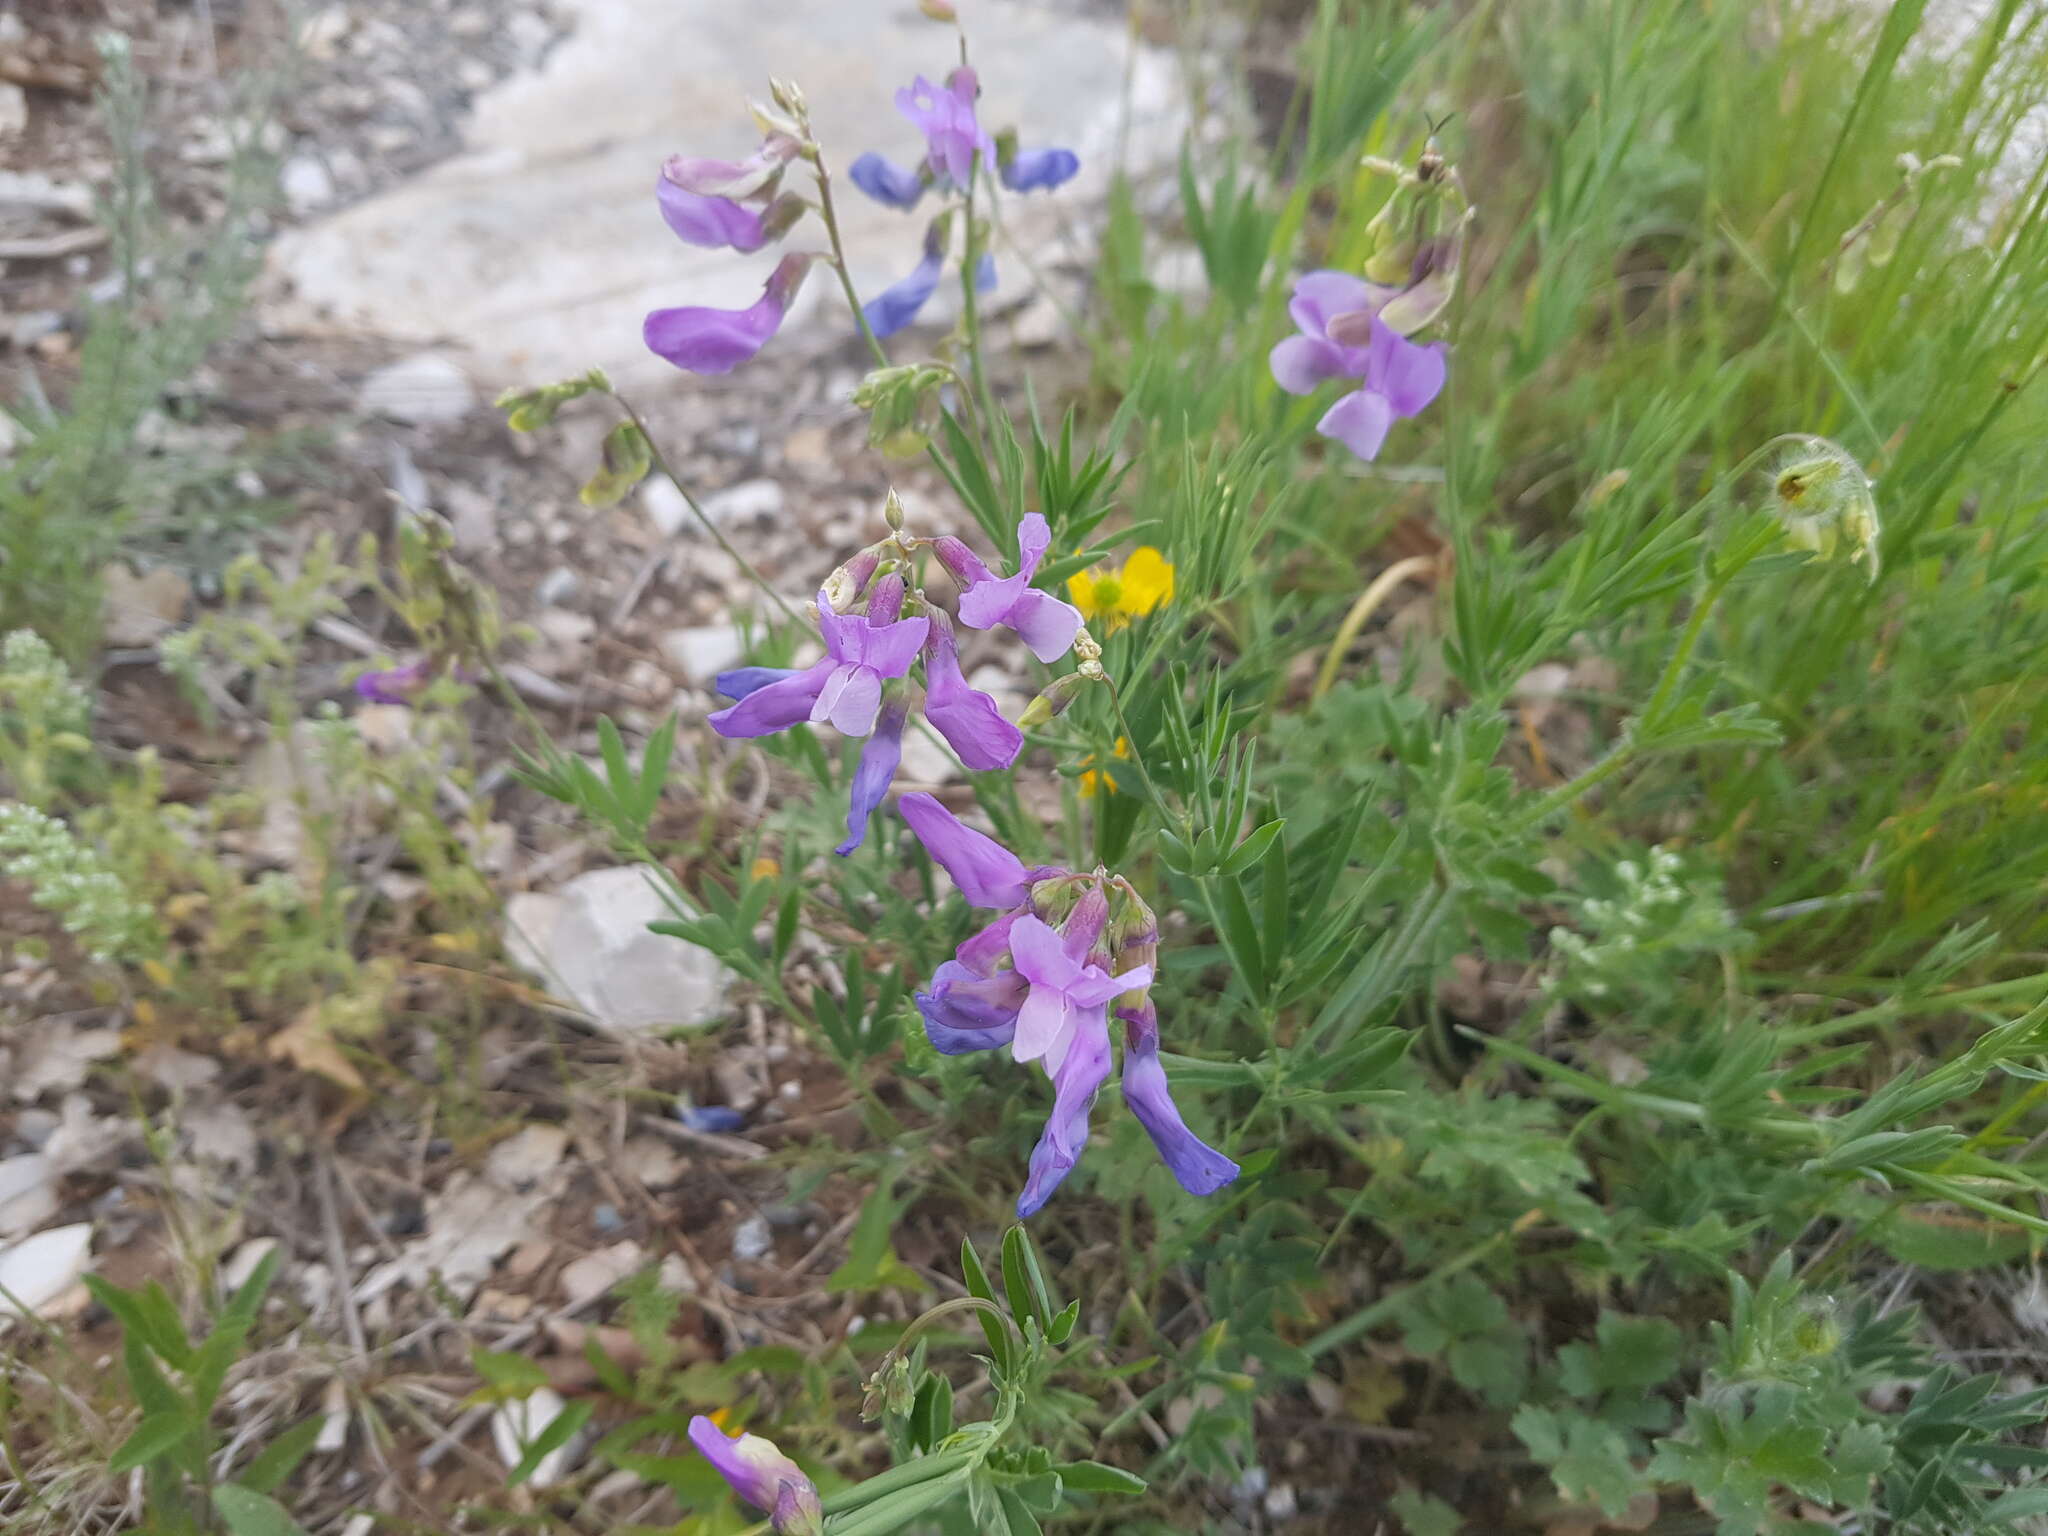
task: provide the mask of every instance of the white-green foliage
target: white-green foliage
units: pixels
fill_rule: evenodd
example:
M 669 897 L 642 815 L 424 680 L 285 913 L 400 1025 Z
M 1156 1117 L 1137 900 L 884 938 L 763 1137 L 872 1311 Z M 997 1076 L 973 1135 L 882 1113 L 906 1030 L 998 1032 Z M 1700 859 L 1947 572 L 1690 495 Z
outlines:
M 68 824 L 28 804 L 0 801 L 0 872 L 27 884 L 37 905 L 53 913 L 93 960 L 103 963 L 144 958 L 158 948 L 158 935 L 151 907 L 135 899 L 124 882 L 99 852 L 79 839 Z
M 1613 895 L 1585 895 L 1575 902 L 1578 927 L 1553 927 L 1549 940 L 1558 962 L 1548 981 L 1561 991 L 1596 999 L 1660 984 L 1677 968 L 1702 955 L 1727 952 L 1744 944 L 1748 936 L 1725 902 L 1718 874 L 1689 862 L 1675 850 L 1659 844 L 1642 857 L 1617 859 L 1611 870 L 1615 890 Z

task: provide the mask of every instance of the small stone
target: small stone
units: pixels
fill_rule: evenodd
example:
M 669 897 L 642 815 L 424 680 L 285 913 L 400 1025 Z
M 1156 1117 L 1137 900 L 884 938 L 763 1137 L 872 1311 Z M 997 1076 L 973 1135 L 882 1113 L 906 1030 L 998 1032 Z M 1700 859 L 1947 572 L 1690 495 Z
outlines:
M 567 1407 L 565 1400 L 550 1388 L 536 1387 L 529 1396 L 500 1404 L 491 1417 L 492 1440 L 507 1468 L 519 1466 L 528 1448 Z M 542 1456 L 526 1481 L 527 1486 L 541 1490 L 559 1483 L 574 1461 L 577 1448 L 574 1439 Z
M 1291 1483 L 1281 1483 L 1272 1488 L 1263 1501 L 1263 1507 L 1268 1518 L 1277 1521 L 1291 1520 L 1298 1513 L 1298 1502 L 1295 1490 Z
M 496 72 L 489 63 L 472 55 L 461 60 L 456 67 L 456 82 L 462 89 L 472 94 L 479 93 L 489 88 L 496 80 Z
M 25 131 L 29 123 L 29 105 L 25 90 L 20 85 L 10 82 L 0 82 L 0 140 L 15 137 Z
M 773 1238 L 771 1227 L 765 1217 L 756 1215 L 741 1223 L 733 1232 L 732 1249 L 734 1257 L 743 1262 L 754 1262 L 764 1257 L 772 1250 Z
M 639 497 L 643 510 L 662 537 L 673 538 L 691 518 L 688 503 L 682 491 L 664 475 L 657 474 L 649 478 L 642 486 Z
M 104 599 L 103 639 L 108 646 L 117 648 L 148 647 L 181 622 L 191 598 L 189 583 L 181 573 L 169 567 L 159 567 L 137 578 L 118 562 L 103 569 Z
M 593 1224 L 601 1233 L 608 1233 L 618 1230 L 623 1224 L 623 1220 L 616 1206 L 609 1203 L 601 1203 L 593 1209 L 592 1216 Z
M 775 516 L 783 511 L 786 499 L 782 485 L 771 479 L 757 478 L 740 482 L 705 498 L 701 506 L 711 522 L 722 524 Z
M 431 425 L 455 422 L 468 414 L 476 405 L 476 394 L 467 373 L 448 357 L 424 352 L 373 371 L 362 383 L 357 402 L 359 410 L 409 425 Z
M 744 640 L 737 627 L 727 624 L 682 628 L 664 633 L 658 642 L 663 652 L 694 683 L 707 684 L 719 673 L 737 665 L 744 656 Z
M 585 1010 L 603 1027 L 631 1034 L 696 1027 L 722 1016 L 733 975 L 711 952 L 688 941 L 651 932 L 647 924 L 677 917 L 648 872 L 629 866 L 589 871 L 551 893 L 520 893 L 508 902 L 505 942 L 510 955 L 548 984 L 555 994 Z
M 696 1279 L 680 1255 L 672 1252 L 662 1262 L 657 1272 L 657 1279 L 662 1289 L 674 1294 L 687 1295 L 694 1294 L 696 1290 Z
M 353 19 L 344 5 L 332 5 L 309 17 L 300 29 L 299 44 L 307 58 L 317 62 L 324 62 L 335 57 L 340 43 L 353 26 Z
M 576 571 L 565 566 L 558 566 L 549 571 L 532 592 L 535 603 L 543 608 L 555 607 L 565 601 L 576 592 L 580 583 Z
M 280 189 L 287 206 L 295 216 L 303 217 L 332 203 L 337 195 L 334 180 L 325 162 L 317 156 L 302 153 L 286 161 L 280 172 Z
M 520 10 L 506 18 L 505 29 L 512 43 L 524 62 L 530 65 L 538 63 L 554 39 L 555 29 L 538 11 Z
M 63 312 L 53 309 L 27 311 L 14 318 L 8 325 L 8 339 L 15 349 L 26 350 L 45 338 L 61 331 L 66 323 Z
M 536 628 L 548 639 L 560 646 L 577 646 L 589 640 L 596 630 L 596 621 L 590 616 L 571 609 L 551 607 L 538 614 L 533 621 Z
M 607 1248 L 588 1254 L 565 1267 L 558 1282 L 567 1304 L 574 1305 L 600 1297 L 643 1266 L 647 1256 L 636 1242 L 625 1240 Z

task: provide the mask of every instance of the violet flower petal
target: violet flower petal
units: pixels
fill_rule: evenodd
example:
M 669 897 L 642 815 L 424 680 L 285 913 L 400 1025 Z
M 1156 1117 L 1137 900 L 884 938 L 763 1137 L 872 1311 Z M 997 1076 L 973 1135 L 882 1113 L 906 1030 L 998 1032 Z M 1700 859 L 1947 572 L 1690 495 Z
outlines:
M 1045 663 L 1056 661 L 1070 649 L 1083 624 L 1083 616 L 1077 607 L 1040 590 L 1028 588 L 1018 594 L 1007 615 L 1005 621 L 1037 659 Z
M 1360 458 L 1369 461 L 1375 458 L 1394 420 L 1394 413 L 1386 397 L 1368 389 L 1361 389 L 1345 395 L 1335 402 L 1318 423 L 1316 430 L 1322 435 L 1341 442 Z
M 966 826 L 929 793 L 914 792 L 900 796 L 896 805 L 930 856 L 945 870 L 971 905 L 1008 910 L 1023 905 L 1029 890 L 1026 868 L 1019 858 L 986 835 Z
M 353 690 L 363 701 L 389 705 L 410 706 L 432 680 L 432 667 L 428 659 L 423 659 L 397 667 L 363 674 L 354 681 Z
M 908 711 L 908 701 L 900 692 L 882 708 L 873 732 L 862 751 L 851 784 L 846 839 L 834 851 L 841 857 L 849 856 L 862 845 L 871 815 L 885 797 L 901 759 L 903 730 Z
M 1393 414 L 1400 419 L 1419 415 L 1440 394 L 1446 379 L 1446 349 L 1442 343 L 1423 345 L 1407 340 L 1382 323 L 1375 321 L 1370 349 L 1369 384 L 1386 396 Z
M 1013 1038 L 1022 987 L 1021 979 L 1004 984 L 1000 977 L 992 980 L 975 976 L 969 967 L 958 961 L 946 961 L 937 968 L 928 989 L 915 995 L 931 1043 L 943 1054 L 954 1055 L 1004 1046 Z
M 975 976 L 986 978 L 995 974 L 999 965 L 1010 958 L 1010 933 L 1017 919 L 1028 914 L 1021 911 L 1006 914 L 978 931 L 958 946 L 955 959 Z
M 998 280 L 997 269 L 992 253 L 982 252 L 977 260 L 975 286 L 977 293 L 986 293 L 991 291 L 997 286 Z
M 731 248 L 745 253 L 758 250 L 767 242 L 760 213 L 727 198 L 707 196 L 680 188 L 664 176 L 658 179 L 657 196 L 661 214 L 671 230 L 688 244 L 706 248 Z
M 1070 149 L 1053 147 L 1018 150 L 1009 163 L 1001 168 L 1001 179 L 1004 186 L 1012 191 L 1023 192 L 1055 189 L 1078 173 L 1080 163 L 1078 155 Z
M 823 1518 L 819 1494 L 809 1478 L 769 1440 L 749 1433 L 728 1437 L 712 1419 L 701 1415 L 692 1418 L 688 1431 L 690 1440 L 742 1499 L 769 1513 L 776 1536 L 822 1536 Z
M 810 711 L 809 718 L 812 723 L 829 723 L 843 735 L 858 737 L 868 735 L 874 728 L 881 702 L 881 678 L 873 668 L 851 662 L 838 664 L 826 678 Z
M 743 700 L 754 692 L 773 683 L 798 675 L 799 669 L 752 666 L 727 670 L 716 675 L 713 686 L 719 694 L 735 701 Z
M 1159 1059 L 1156 1023 L 1142 1029 L 1131 1015 L 1137 1010 L 1118 1010 L 1127 1027 L 1122 1083 L 1126 1103 L 1150 1136 L 1163 1161 L 1184 1189 L 1198 1196 L 1210 1195 L 1235 1179 L 1240 1171 L 1238 1164 L 1203 1142 L 1188 1129 L 1171 1095 L 1165 1071 Z
M 929 248 L 911 272 L 863 306 L 863 313 L 870 330 L 878 338 L 889 337 L 909 325 L 937 290 L 943 267 L 943 253 Z
M 1377 311 L 1394 292 L 1348 273 L 1331 270 L 1320 270 L 1305 274 L 1297 280 L 1289 305 L 1290 316 L 1304 333 L 1316 336 L 1325 335 L 1328 321 L 1337 314 L 1361 310 Z
M 828 658 L 806 669 L 750 689 L 737 703 L 707 716 L 707 721 L 717 733 L 730 738 L 749 738 L 772 734 L 808 720 L 821 690 L 838 665 Z
M 702 374 L 723 374 L 753 357 L 777 331 L 813 257 L 806 255 L 786 256 L 767 280 L 761 300 L 743 310 L 723 310 L 698 306 L 655 310 L 643 321 L 643 339 L 649 349 L 681 369 Z
M 1346 349 L 1318 336 L 1294 335 L 1276 344 L 1269 354 L 1269 367 L 1278 387 L 1291 394 L 1304 395 L 1311 393 L 1321 384 L 1332 378 L 1356 376 L 1350 372 Z
M 1004 718 L 994 698 L 971 687 L 963 675 L 950 622 L 941 615 L 935 616 L 926 649 L 926 718 L 942 734 L 967 768 L 979 772 L 1007 767 L 1014 762 L 1023 744 L 1023 731 Z
M 1027 1181 L 1016 1206 L 1020 1220 L 1038 1211 L 1077 1163 L 1088 1138 L 1090 1112 L 1097 1092 L 1109 1073 L 1111 1053 L 1106 1026 L 1099 1011 L 1082 1023 L 1062 1064 L 1054 1074 L 1055 1102 L 1042 1135 L 1031 1155 Z
M 849 179 L 867 195 L 877 201 L 903 210 L 914 208 L 926 190 L 926 179 L 917 169 L 900 167 L 878 153 L 868 152 L 858 157 L 848 169 Z

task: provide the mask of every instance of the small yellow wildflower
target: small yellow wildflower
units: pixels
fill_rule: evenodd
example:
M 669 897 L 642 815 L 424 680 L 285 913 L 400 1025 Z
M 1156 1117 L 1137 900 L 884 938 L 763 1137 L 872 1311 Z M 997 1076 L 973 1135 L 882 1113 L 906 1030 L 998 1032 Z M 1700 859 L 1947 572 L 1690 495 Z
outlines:
M 1092 798 L 1105 786 L 1112 794 L 1118 790 L 1118 782 L 1107 768 L 1088 767 L 1078 778 L 1078 792 L 1085 798 Z M 1130 755 L 1128 739 L 1120 736 L 1115 743 L 1113 754 L 1116 758 L 1128 759 Z M 1085 762 L 1093 765 L 1097 760 L 1092 754 Z
M 1068 582 L 1070 596 L 1090 624 L 1100 623 L 1112 631 L 1134 618 L 1143 616 L 1173 598 L 1175 567 L 1153 546 L 1140 546 L 1118 567 L 1100 567 L 1073 575 Z

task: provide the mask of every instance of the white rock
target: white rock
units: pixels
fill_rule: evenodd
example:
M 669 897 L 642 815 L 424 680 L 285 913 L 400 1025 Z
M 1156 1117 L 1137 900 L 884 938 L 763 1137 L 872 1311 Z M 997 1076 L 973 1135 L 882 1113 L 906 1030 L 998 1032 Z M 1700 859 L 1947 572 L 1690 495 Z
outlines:
M 499 1404 L 491 1419 L 492 1436 L 497 1451 L 508 1469 L 520 1464 L 528 1447 L 566 1407 L 565 1399 L 548 1387 L 537 1387 L 528 1397 Z M 539 1489 L 559 1483 L 572 1464 L 576 1444 L 572 1441 L 545 1454 L 527 1481 L 527 1485 Z
M 741 482 L 705 497 L 701 504 L 707 518 L 718 525 L 778 515 L 785 506 L 786 496 L 779 482 L 763 477 Z
M 676 917 L 647 872 L 634 866 L 589 871 L 551 893 L 516 894 L 508 904 L 505 944 L 510 956 L 545 981 L 558 996 L 590 1014 L 601 1027 L 628 1034 L 695 1027 L 722 1016 L 733 974 L 707 950 L 683 940 L 648 932 L 648 922 Z
M 913 728 L 905 733 L 902 745 L 902 755 L 897 774 L 898 779 L 911 784 L 925 786 L 943 784 L 955 778 L 962 769 L 959 760 L 943 742 L 928 736 L 920 729 Z
M 279 1240 L 273 1237 L 259 1237 L 247 1240 L 237 1247 L 220 1269 L 218 1278 L 223 1292 L 231 1296 L 248 1282 L 264 1259 L 280 1247 Z
M 476 394 L 466 371 L 451 359 L 438 353 L 420 353 L 374 371 L 362 382 L 357 401 L 360 410 L 408 425 L 432 425 L 456 422 L 476 407 Z
M 645 1251 L 633 1240 L 624 1240 L 610 1247 L 588 1254 L 566 1266 L 558 1278 L 564 1302 L 575 1305 L 602 1295 L 642 1267 L 646 1259 Z
M 33 1229 L 56 1214 L 58 1208 L 55 1173 L 47 1158 L 40 1154 L 30 1153 L 0 1160 L 0 1239 L 11 1239 Z
M 756 1215 L 742 1222 L 733 1232 L 732 1249 L 735 1258 L 747 1262 L 756 1261 L 766 1256 L 772 1248 L 773 1240 L 770 1225 L 764 1216 Z
M 337 1376 L 330 1379 L 323 1391 L 324 1418 L 312 1450 L 324 1454 L 332 1454 L 346 1448 L 349 1419 L 346 1382 Z
M 427 345 L 457 335 L 476 349 L 478 371 L 494 385 L 570 376 L 597 362 L 626 389 L 703 390 L 640 346 L 638 316 L 661 305 L 752 303 L 773 260 L 680 246 L 652 206 L 652 168 L 681 145 L 708 156 L 743 156 L 759 141 L 743 98 L 770 74 L 802 82 L 820 138 L 840 164 L 863 148 L 914 159 L 917 135 L 890 112 L 891 94 L 914 74 L 943 71 L 948 41 L 905 0 L 846 0 L 814 5 L 734 5 L 731 0 L 557 0 L 547 17 L 502 22 L 538 63 L 479 94 L 464 134 L 468 152 L 285 236 L 272 247 L 267 329 L 334 322 Z M 1171 52 L 1133 43 L 1121 21 L 1064 6 L 987 3 L 973 7 L 972 33 L 984 91 L 982 120 L 994 129 L 1016 123 L 1027 142 L 1068 144 L 1081 156 L 1082 174 L 1056 194 L 1012 199 L 1004 205 L 1005 231 L 1047 257 L 1063 259 L 1066 233 L 1102 200 L 1114 172 L 1129 69 L 1128 165 L 1135 176 L 1171 164 L 1183 132 L 1187 94 Z M 916 233 L 900 213 L 853 194 L 839 202 L 854 287 L 868 293 L 896 280 L 915 257 Z M 844 342 L 851 329 L 833 284 L 814 272 L 774 345 L 785 351 L 810 339 Z M 547 260 L 534 260 L 536 231 L 545 232 Z M 1005 282 L 1021 286 L 1021 267 L 1005 263 Z
M 529 1125 L 493 1148 L 486 1161 L 485 1171 L 492 1180 L 511 1190 L 523 1190 L 554 1169 L 566 1153 L 570 1139 L 567 1129 L 553 1124 Z
M 280 189 L 287 206 L 295 216 L 303 217 L 329 205 L 336 199 L 336 189 L 333 177 L 325 161 L 315 154 L 299 154 L 286 161 L 280 172 Z
M 189 583 L 179 571 L 167 566 L 156 567 L 138 578 L 120 561 L 103 567 L 103 639 L 107 645 L 118 648 L 151 646 L 184 618 L 191 596 Z
M 687 501 L 681 490 L 664 475 L 656 474 L 645 481 L 639 494 L 640 502 L 650 521 L 664 538 L 673 538 L 692 518 Z
M 660 648 L 692 682 L 707 683 L 718 673 L 736 666 L 744 655 L 744 641 L 739 629 L 731 625 L 710 625 L 682 628 L 665 633 L 659 640 Z
M 339 44 L 352 28 L 354 20 L 345 6 L 331 5 L 309 16 L 300 28 L 299 43 L 306 57 L 314 62 L 324 62 L 335 57 Z
M 23 132 L 29 124 L 29 105 L 25 90 L 20 85 L 10 82 L 0 83 L 0 139 L 12 138 Z
M 0 1328 L 22 1316 L 40 1316 L 65 1297 L 85 1273 L 92 1241 L 92 1226 L 88 1222 L 47 1230 L 0 1250 Z

